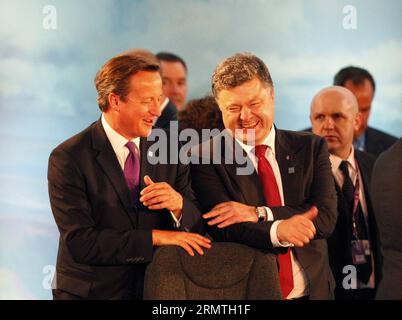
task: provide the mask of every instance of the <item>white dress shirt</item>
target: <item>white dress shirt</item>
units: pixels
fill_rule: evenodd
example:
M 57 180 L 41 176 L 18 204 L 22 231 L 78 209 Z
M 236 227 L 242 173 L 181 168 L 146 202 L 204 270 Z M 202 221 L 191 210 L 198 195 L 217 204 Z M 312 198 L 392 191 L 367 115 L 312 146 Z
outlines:
M 104 114 L 102 114 L 101 121 L 103 127 L 105 131 L 107 137 L 110 142 L 115 153 L 122 170 L 124 171 L 124 167 L 125 163 L 130 151 L 126 145 L 129 140 L 124 137 L 117 132 L 110 126 L 105 118 Z M 131 140 L 136 146 L 140 156 L 140 136 Z M 181 227 L 180 226 L 180 222 L 182 217 L 181 215 L 178 220 L 172 212 L 170 212 L 177 228 Z
M 348 164 L 348 168 L 350 177 L 354 186 L 356 186 L 357 176 L 359 176 L 359 199 L 363 213 L 367 222 L 368 216 L 367 203 L 365 197 L 364 186 L 360 170 L 358 170 L 357 163 L 355 159 L 354 151 L 354 147 L 352 146 L 351 152 L 346 160 Z M 341 189 L 344 182 L 344 177 L 342 172 L 339 167 L 343 159 L 337 156 L 330 154 L 330 160 L 332 168 L 332 172 L 336 182 Z M 372 269 L 373 271 L 367 284 L 362 283 L 357 278 L 357 288 L 375 288 L 374 270 L 374 266 L 373 255 L 372 257 Z
M 290 250 L 294 283 L 294 288 L 285 299 L 292 299 L 301 297 L 309 294 L 308 281 L 305 272 L 293 254 L 292 250 Z M 275 141 L 276 133 L 274 125 L 272 125 L 272 129 L 268 135 L 264 140 L 262 144 L 268 146 L 265 156 L 273 170 L 283 206 L 285 206 L 281 176 L 278 163 L 276 159 L 275 146 Z M 281 243 L 280 242 L 277 237 L 277 229 L 278 225 L 282 220 L 275 220 L 271 209 L 267 207 L 263 207 L 266 209 L 268 221 L 274 221 L 271 227 L 270 234 L 271 241 L 274 247 L 287 247 L 290 245 Z M 236 140 L 245 151 L 255 167 L 257 174 L 258 172 L 258 160 L 255 154 L 255 146 L 248 145 L 237 139 Z
M 169 102 L 169 98 L 167 96 L 164 101 L 161 103 L 160 107 L 161 111 L 160 109 L 161 115 L 162 113 L 166 107 Z M 155 125 L 157 121 L 159 118 L 159 117 L 155 119 L 153 124 Z

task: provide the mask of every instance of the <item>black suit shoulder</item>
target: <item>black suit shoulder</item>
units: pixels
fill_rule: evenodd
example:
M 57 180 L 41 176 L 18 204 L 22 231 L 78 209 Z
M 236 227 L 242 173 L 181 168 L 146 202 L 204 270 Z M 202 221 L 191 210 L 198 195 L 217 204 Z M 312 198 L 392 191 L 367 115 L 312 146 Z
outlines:
M 397 141 L 396 137 L 374 128 L 370 127 L 368 127 L 365 134 L 366 134 L 366 151 L 372 154 L 377 157 L 380 154 L 391 146 Z
M 169 100 L 168 104 L 166 106 L 162 112 L 161 116 L 160 116 L 156 122 L 155 126 L 159 127 L 160 128 L 169 128 L 170 122 L 171 121 L 176 121 L 177 119 L 177 109 L 175 105 Z
M 359 166 L 359 170 L 360 170 L 362 176 L 365 189 L 366 196 L 369 203 L 370 211 L 371 209 L 371 198 L 370 200 L 371 179 L 376 159 L 373 155 L 367 152 L 356 150 L 355 151 L 355 157 Z
M 385 145 L 386 144 L 391 145 L 395 143 L 398 139 L 394 136 L 380 130 L 376 129 L 372 127 L 368 127 L 367 132 L 370 137 L 375 137 L 378 139 L 383 141 Z

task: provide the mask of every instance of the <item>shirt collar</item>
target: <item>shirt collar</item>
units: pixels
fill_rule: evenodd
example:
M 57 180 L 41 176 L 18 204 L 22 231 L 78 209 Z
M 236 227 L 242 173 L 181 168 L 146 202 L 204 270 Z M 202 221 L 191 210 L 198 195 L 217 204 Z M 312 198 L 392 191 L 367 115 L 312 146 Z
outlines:
M 261 144 L 263 145 L 267 145 L 270 149 L 274 157 L 275 157 L 275 142 L 276 132 L 275 127 L 273 124 L 272 127 L 269 133 L 265 138 Z M 247 153 L 248 154 L 252 153 L 252 152 L 255 147 L 255 145 L 249 145 L 244 143 L 238 139 L 236 137 L 236 140 L 240 145 Z
M 166 107 L 170 100 L 167 96 L 164 101 L 162 103 L 160 107 L 161 108 L 161 112 L 163 112 L 163 111 Z
M 343 160 L 343 159 L 335 155 L 331 154 L 330 155 L 330 160 L 332 168 L 332 172 L 335 176 L 335 174 L 338 170 L 340 165 Z M 356 163 L 354 153 L 354 149 L 353 145 L 352 145 L 350 154 L 346 160 L 353 170 L 356 171 Z
M 163 112 L 169 102 L 170 101 L 168 97 L 167 96 L 160 106 L 161 110 L 160 109 L 161 114 L 161 116 Z M 155 125 L 159 118 L 156 118 L 153 123 Z
M 107 136 L 113 148 L 116 153 L 120 153 L 124 149 L 126 144 L 129 140 L 124 137 L 114 130 L 108 123 L 103 113 L 102 112 L 101 122 Z M 136 144 L 138 150 L 140 150 L 139 146 L 140 144 L 140 138 L 138 137 L 130 140 Z

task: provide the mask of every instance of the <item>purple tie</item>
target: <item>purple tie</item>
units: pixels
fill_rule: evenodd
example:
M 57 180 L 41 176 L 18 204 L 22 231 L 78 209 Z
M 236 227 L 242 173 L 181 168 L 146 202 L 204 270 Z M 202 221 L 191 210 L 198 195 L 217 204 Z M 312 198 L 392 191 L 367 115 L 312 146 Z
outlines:
M 140 174 L 140 167 L 139 154 L 138 149 L 134 142 L 130 141 L 125 145 L 129 150 L 129 154 L 125 162 L 124 169 L 124 175 L 132 198 L 137 205 L 138 203 L 138 193 Z

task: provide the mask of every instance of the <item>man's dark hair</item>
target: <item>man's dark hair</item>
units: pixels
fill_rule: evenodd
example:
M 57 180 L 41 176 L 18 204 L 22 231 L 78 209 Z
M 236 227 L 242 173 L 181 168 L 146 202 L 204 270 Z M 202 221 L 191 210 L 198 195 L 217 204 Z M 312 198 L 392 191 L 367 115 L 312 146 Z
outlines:
M 265 85 L 273 88 L 273 82 L 269 70 L 263 61 L 256 56 L 250 53 L 237 53 L 225 59 L 217 65 L 212 76 L 212 92 L 215 98 L 217 97 L 219 92 L 224 89 L 234 88 L 242 84 L 255 78 L 257 78 Z
M 354 85 L 359 85 L 363 84 L 364 80 L 368 79 L 373 88 L 373 93 L 375 90 L 375 83 L 374 79 L 370 73 L 366 70 L 365 69 L 353 66 L 349 66 L 342 69 L 335 75 L 333 83 L 334 85 L 343 86 L 347 82 L 345 81 L 351 80 Z
M 202 129 L 209 129 L 211 130 L 216 128 L 220 130 L 224 130 L 224 123 L 223 125 L 222 115 L 218 105 L 214 97 L 210 96 L 206 96 L 202 98 L 190 100 L 186 105 L 185 108 L 178 113 L 178 117 L 180 129 L 181 130 L 188 128 L 195 129 L 198 133 L 202 134 Z
M 180 62 L 183 66 L 187 74 L 187 67 L 185 61 L 179 56 L 175 54 L 167 52 L 160 52 L 156 54 L 156 56 L 159 61 L 174 62 Z

